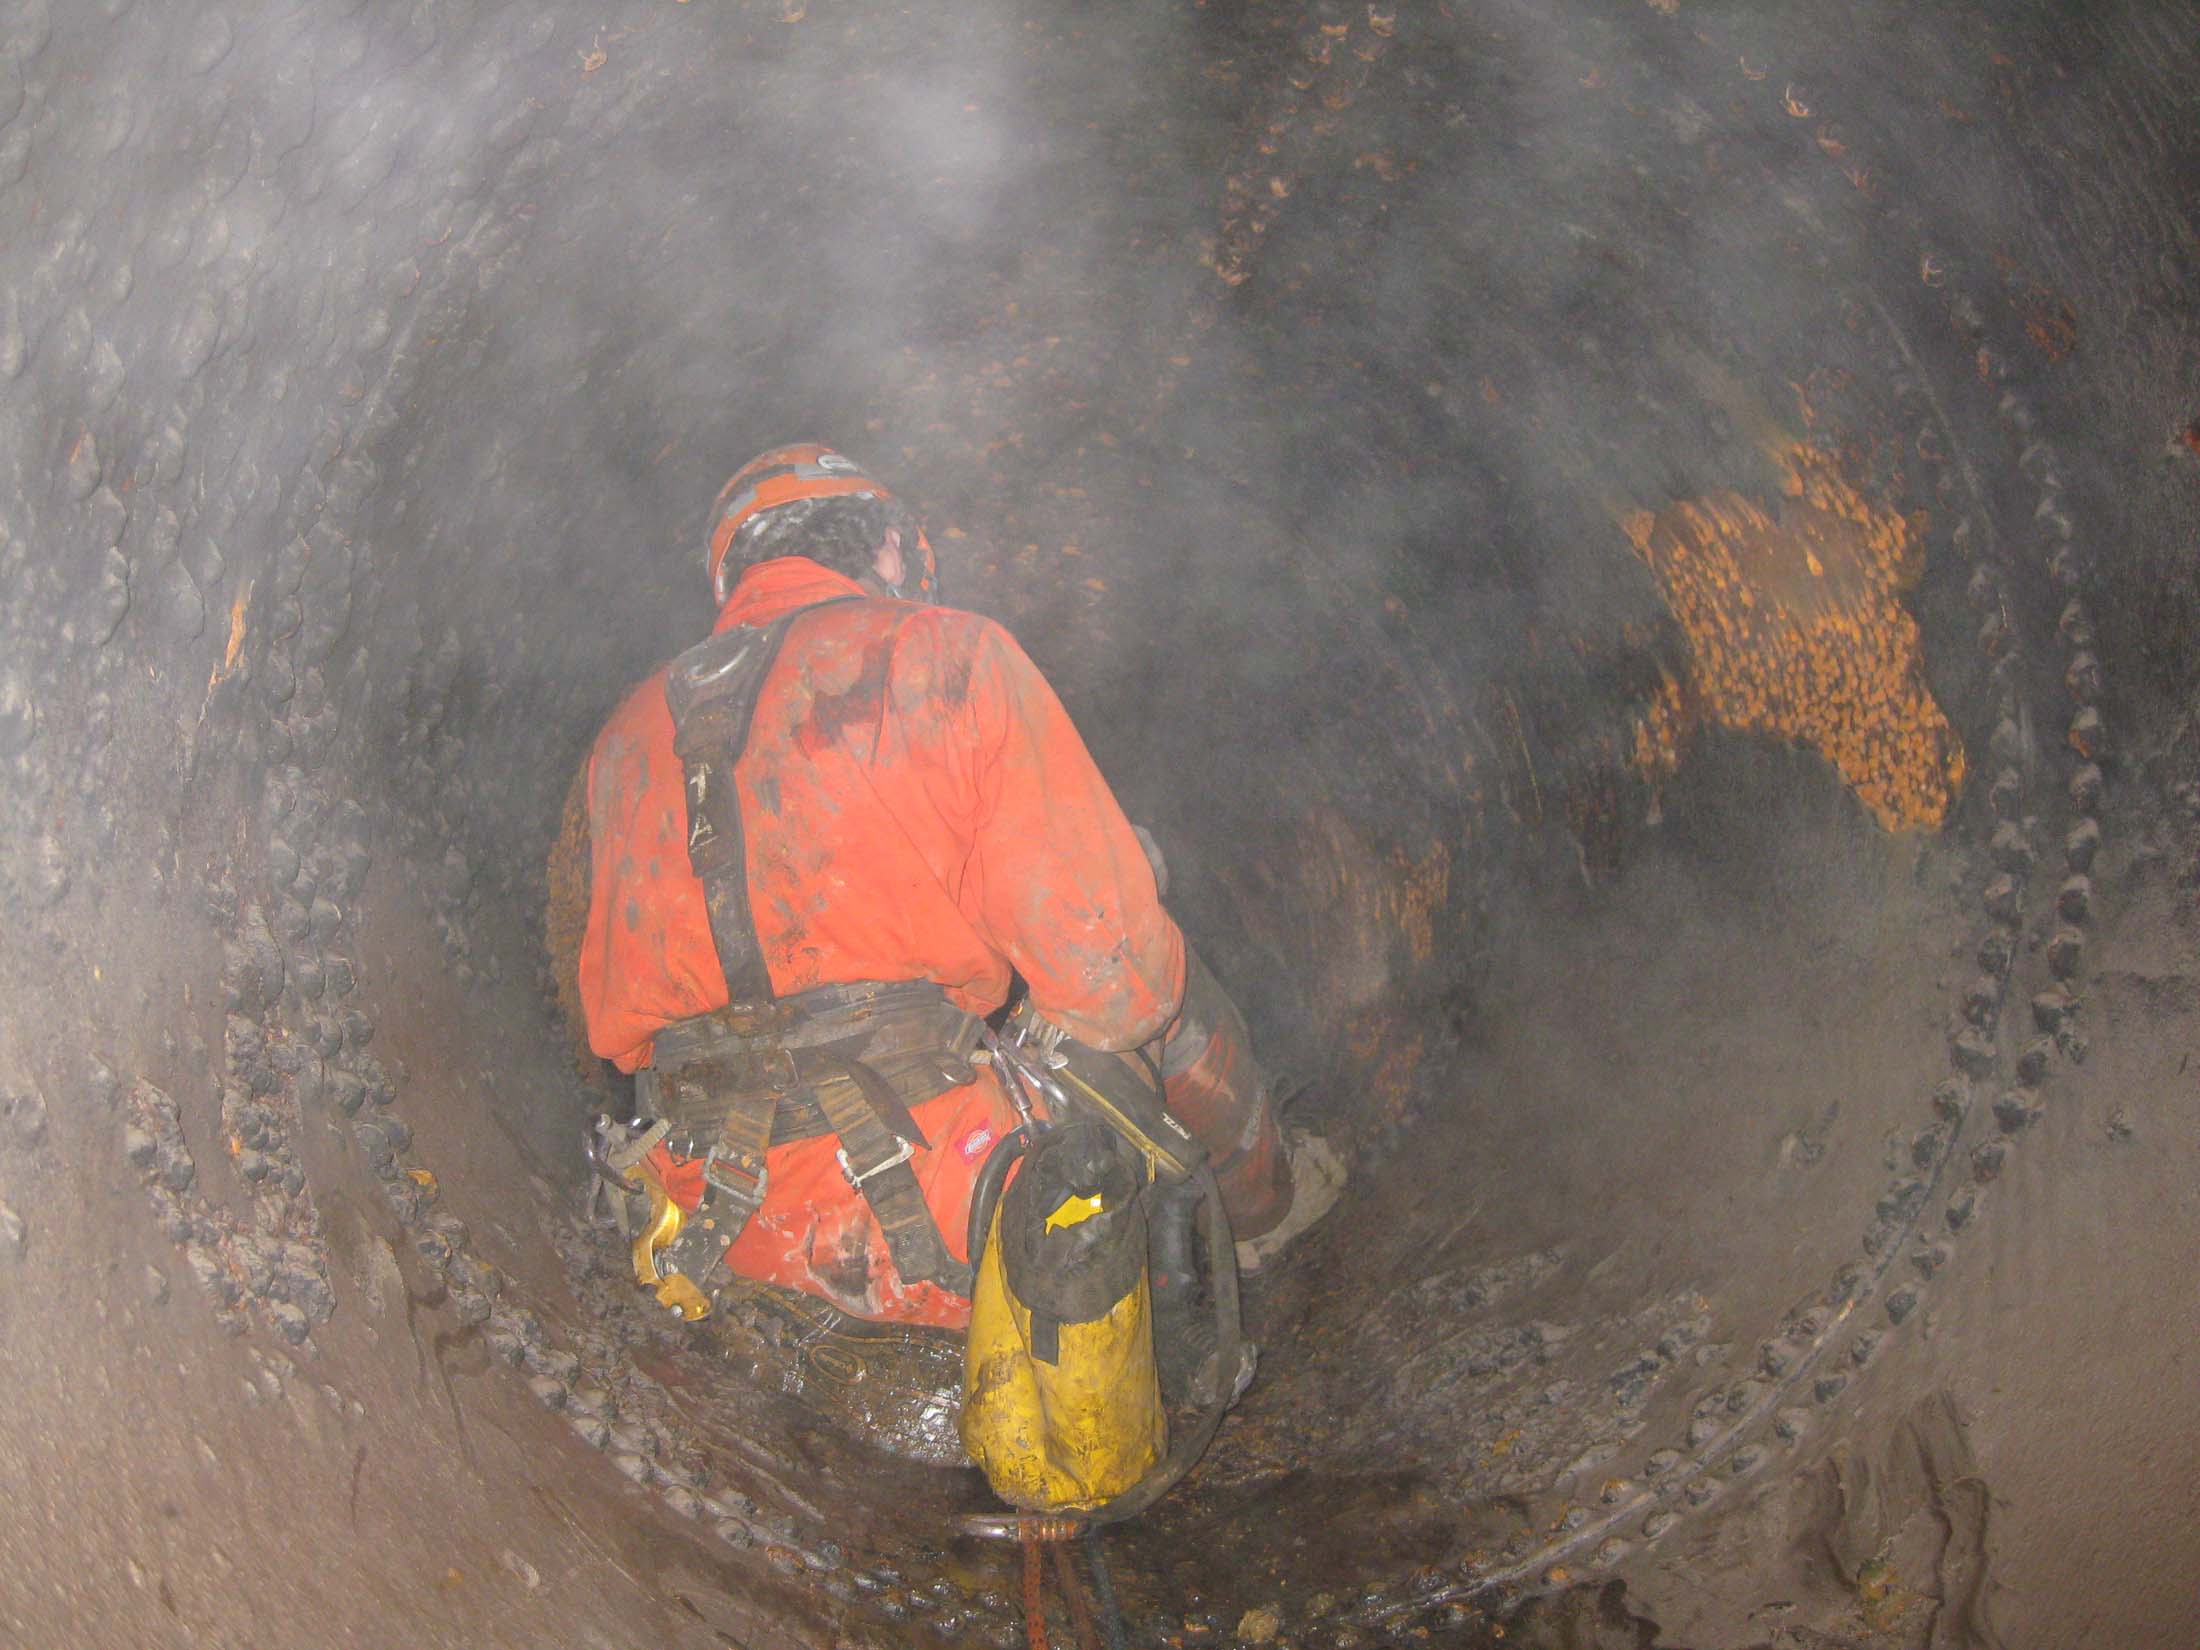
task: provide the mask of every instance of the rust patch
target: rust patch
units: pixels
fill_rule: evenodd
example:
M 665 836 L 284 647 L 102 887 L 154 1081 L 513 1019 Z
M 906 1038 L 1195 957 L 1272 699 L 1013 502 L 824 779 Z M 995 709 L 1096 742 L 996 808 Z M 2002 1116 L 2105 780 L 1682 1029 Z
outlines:
M 1921 567 L 1922 551 L 1906 518 L 1863 497 L 1824 454 L 1799 444 L 1781 452 L 1785 499 L 1776 517 L 1752 500 L 1732 491 L 1631 514 L 1621 521 L 1633 548 L 1652 572 L 1689 645 L 1687 680 L 1666 679 L 1637 724 L 1631 762 L 1650 781 L 1675 770 L 1695 729 L 1712 724 L 1802 745 L 1823 755 L 1886 830 L 1939 827 L 1962 786 L 1966 765 L 1961 743 L 1922 678 L 1923 636 L 1899 598 Z
M 2050 361 L 2059 361 L 2074 352 L 2078 342 L 2077 315 L 2069 303 L 2051 290 L 2043 287 L 2033 287 L 2015 301 L 2028 340 Z
M 2009 254 L 1997 251 L 1992 254 L 1994 262 L 2015 289 L 2008 300 L 2023 324 L 2027 340 L 2050 361 L 2061 361 L 2075 350 L 2078 341 L 2077 314 L 2068 300 L 2046 283 L 2030 275 Z
M 1418 859 L 1399 849 L 1392 854 L 1389 867 L 1395 879 L 1389 882 L 1386 901 L 1393 911 L 1414 962 L 1425 963 L 1434 960 L 1437 922 L 1444 908 L 1450 889 L 1451 858 L 1447 847 L 1439 841 Z
M 241 654 L 246 633 L 246 613 L 253 586 L 248 582 L 239 591 L 232 605 L 229 630 L 222 662 L 216 674 L 217 681 L 233 671 Z
M 1361 1012 L 1347 1026 L 1344 1037 L 1356 1083 L 1372 1114 L 1390 1125 L 1405 1122 L 1411 1107 L 1415 1082 L 1425 1058 L 1425 1033 L 1406 1025 L 1396 1013 L 1380 1008 Z
M 1435 956 L 1438 922 L 1449 895 L 1453 859 L 1448 845 L 1438 840 L 1417 855 L 1400 846 L 1380 857 L 1341 816 L 1325 808 L 1311 813 L 1301 834 L 1305 847 L 1300 860 L 1315 882 L 1319 907 L 1344 916 L 1342 943 L 1361 969 L 1377 976 L 1385 972 L 1383 957 L 1394 940 L 1402 940 L 1412 962 L 1428 962 Z

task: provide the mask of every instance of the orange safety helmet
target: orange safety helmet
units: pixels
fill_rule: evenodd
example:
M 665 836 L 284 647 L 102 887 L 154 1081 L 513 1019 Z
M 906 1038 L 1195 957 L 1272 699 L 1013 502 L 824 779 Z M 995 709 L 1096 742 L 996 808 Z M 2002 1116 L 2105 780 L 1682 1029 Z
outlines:
M 870 497 L 892 501 L 892 491 L 868 476 L 857 462 L 820 443 L 797 443 L 768 450 L 743 465 L 723 486 L 713 504 L 705 567 L 716 599 L 723 604 L 729 592 L 728 559 L 733 541 L 745 524 L 766 512 L 795 502 L 840 497 Z M 936 600 L 937 576 L 931 547 L 920 529 L 915 532 L 911 558 L 920 568 L 920 595 Z

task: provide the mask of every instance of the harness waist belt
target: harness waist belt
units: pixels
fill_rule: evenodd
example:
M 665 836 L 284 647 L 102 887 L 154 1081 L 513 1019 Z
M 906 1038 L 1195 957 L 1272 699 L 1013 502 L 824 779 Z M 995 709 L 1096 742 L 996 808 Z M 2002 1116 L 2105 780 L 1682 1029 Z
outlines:
M 683 1155 L 703 1158 L 708 1191 L 688 1257 L 707 1271 L 763 1202 L 765 1151 L 771 1145 L 835 1134 L 842 1170 L 870 1204 L 903 1282 L 928 1281 L 967 1295 L 971 1274 L 949 1254 L 908 1163 L 916 1148 L 929 1148 L 909 1108 L 975 1078 L 967 1057 L 980 1021 L 950 1005 L 937 985 L 920 981 L 825 987 L 777 1002 L 770 1028 L 742 1029 L 724 1014 L 697 1016 L 658 1033 L 644 1106 L 672 1126 L 666 1144 Z

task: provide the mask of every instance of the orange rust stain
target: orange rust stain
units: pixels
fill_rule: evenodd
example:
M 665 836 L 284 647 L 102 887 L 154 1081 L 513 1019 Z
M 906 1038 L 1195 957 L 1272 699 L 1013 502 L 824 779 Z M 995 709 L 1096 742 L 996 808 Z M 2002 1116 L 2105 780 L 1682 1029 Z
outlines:
M 1424 1056 L 1424 1036 L 1415 1030 L 1390 1049 L 1366 1079 L 1366 1089 L 1382 1116 L 1393 1121 L 1402 1121 L 1406 1117 L 1415 1084 Z
M 1338 1042 L 1348 1055 L 1353 1080 L 1376 1114 L 1394 1121 L 1406 1115 L 1429 1050 L 1425 1039 L 1392 1008 L 1395 982 L 1432 963 L 1446 928 L 1455 852 L 1445 841 L 1378 849 L 1334 811 L 1317 805 L 1300 825 L 1293 861 L 1308 878 L 1308 903 L 1296 924 L 1289 919 L 1259 936 L 1289 955 L 1313 936 L 1319 950 L 1309 961 L 1313 999 L 1337 1017 Z M 1233 890 L 1253 913 L 1252 882 L 1240 881 Z
M 1342 1041 L 1348 1053 L 1358 1093 L 1375 1115 L 1391 1123 L 1403 1120 L 1409 1109 L 1415 1082 L 1426 1055 L 1424 1034 L 1407 1026 L 1396 1013 L 1378 1007 L 1356 1014 L 1343 1030 Z
M 1445 845 L 1439 842 L 1417 859 L 1400 850 L 1392 855 L 1391 868 L 1395 878 L 1385 889 L 1386 902 L 1416 962 L 1428 962 L 1434 958 L 1436 925 L 1448 897 L 1451 857 Z
M 2005 251 L 1995 250 L 1990 254 L 1994 263 L 2018 290 L 2009 300 L 2024 325 L 2026 336 L 2050 361 L 2060 361 L 2073 352 L 2078 344 L 2078 316 L 2069 302 L 2052 287 L 2028 274 L 2015 258 Z
M 241 652 L 246 633 L 246 614 L 252 587 L 248 582 L 238 593 L 232 605 L 229 630 L 222 663 L 216 677 L 225 676 L 234 670 Z
M 1689 646 L 1685 680 L 1666 677 L 1636 727 L 1631 765 L 1650 781 L 1674 770 L 1696 728 L 1713 725 L 1795 743 L 1824 755 L 1885 829 L 1937 828 L 1944 821 L 1965 777 L 1962 744 L 1922 679 L 1922 633 L 1899 599 L 1922 565 L 1922 550 L 1907 518 L 1866 498 L 1842 478 L 1830 457 L 1797 444 L 1780 453 L 1785 499 L 1776 516 L 1739 493 L 1721 493 L 1629 515 L 1621 523 L 1637 554 L 1650 569 Z
M 2075 350 L 2078 340 L 2076 313 L 2068 302 L 2044 287 L 2034 287 L 2016 302 L 2029 342 L 2052 362 L 2062 360 Z

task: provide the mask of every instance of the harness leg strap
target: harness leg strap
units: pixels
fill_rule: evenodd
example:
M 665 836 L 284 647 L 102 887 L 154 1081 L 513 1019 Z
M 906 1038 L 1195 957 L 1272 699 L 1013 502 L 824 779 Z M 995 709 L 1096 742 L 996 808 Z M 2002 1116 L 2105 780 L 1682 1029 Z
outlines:
M 827 1080 L 816 1085 L 815 1096 L 839 1138 L 842 1170 L 867 1201 L 880 1226 L 897 1273 L 905 1284 L 923 1280 L 967 1298 L 972 1286 L 972 1269 L 951 1257 L 910 1166 L 912 1147 L 882 1121 L 862 1085 L 852 1080 Z

